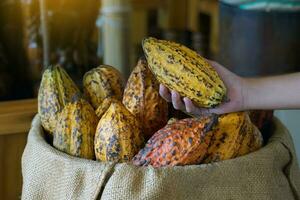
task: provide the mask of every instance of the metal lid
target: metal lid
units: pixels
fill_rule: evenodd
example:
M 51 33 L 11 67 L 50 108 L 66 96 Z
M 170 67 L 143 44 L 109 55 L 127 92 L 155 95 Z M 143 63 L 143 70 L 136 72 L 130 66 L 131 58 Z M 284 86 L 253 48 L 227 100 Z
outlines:
M 300 0 L 255 0 L 257 1 L 249 0 L 222 0 L 222 2 L 233 5 L 237 6 L 241 9 L 250 10 L 272 11 L 272 10 L 281 11 L 300 11 Z

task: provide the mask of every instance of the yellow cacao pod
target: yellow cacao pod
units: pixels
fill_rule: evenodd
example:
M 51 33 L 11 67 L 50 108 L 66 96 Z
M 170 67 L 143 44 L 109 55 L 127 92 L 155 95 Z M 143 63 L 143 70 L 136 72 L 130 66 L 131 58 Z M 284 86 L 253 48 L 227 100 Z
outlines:
M 139 59 L 137 66 L 133 70 L 129 78 L 124 91 L 123 103 L 129 111 L 137 117 L 142 124 L 142 132 L 146 138 L 150 138 L 155 132 L 161 128 L 167 123 L 168 117 L 168 105 L 166 101 L 159 95 L 159 84 L 149 69 L 145 60 Z
M 59 66 L 52 66 L 47 68 L 43 74 L 39 90 L 38 97 L 38 111 L 41 121 L 43 128 L 51 133 L 55 132 L 54 131 L 56 126 L 58 113 L 63 109 L 66 104 L 75 100 L 79 98 L 81 95 L 79 90 L 75 84 L 63 68 Z
M 109 98 L 105 98 L 100 105 L 96 110 L 96 112 L 95 110 L 96 114 L 99 118 L 100 119 L 110 106 L 112 102 L 119 102 L 121 101 L 117 99 L 112 97 L 107 97 Z
M 123 80 L 121 74 L 118 70 L 111 66 L 106 65 L 102 65 L 89 71 L 84 75 L 83 79 L 83 83 L 84 93 L 89 101 L 91 102 L 92 106 L 96 109 L 100 106 L 104 99 L 109 97 L 113 97 L 117 99 L 122 100 L 122 97 L 124 86 Z
M 159 82 L 163 84 L 169 89 L 177 91 L 182 97 L 187 97 L 200 107 L 214 107 L 221 103 L 225 99 L 226 91 L 226 87 L 213 67 L 203 58 L 195 52 L 184 46 L 170 41 L 160 40 L 151 37 L 143 40 L 143 49 L 149 65 L 149 67 Z
M 262 146 L 262 136 L 258 129 L 253 125 L 251 121 L 247 112 L 235 112 L 237 113 L 232 113 L 221 115 L 217 125 L 213 131 L 213 135 L 208 149 L 208 153 L 203 163 L 217 162 L 216 161 L 231 159 L 241 155 L 244 155 L 256 150 Z
M 263 138 L 261 133 L 257 127 L 253 124 L 253 125 L 248 127 L 247 134 L 244 138 L 242 142 L 241 146 L 238 152 L 237 156 L 241 156 L 255 151 L 261 148 L 263 144 Z
M 143 143 L 143 138 L 141 133 L 139 121 L 135 117 L 133 114 L 131 114 L 121 102 L 112 102 L 110 106 L 98 123 L 95 138 L 95 152 L 97 160 L 104 161 L 110 161 L 125 162 L 130 161 L 133 157 L 139 150 Z
M 75 102 L 67 104 L 60 114 L 59 114 L 57 126 L 54 132 L 53 137 L 53 146 L 62 151 L 71 155 L 78 157 L 89 159 L 93 159 L 95 154 L 94 153 L 94 139 L 96 128 L 98 122 L 98 118 L 95 114 L 95 112 L 91 105 L 85 100 L 82 99 Z

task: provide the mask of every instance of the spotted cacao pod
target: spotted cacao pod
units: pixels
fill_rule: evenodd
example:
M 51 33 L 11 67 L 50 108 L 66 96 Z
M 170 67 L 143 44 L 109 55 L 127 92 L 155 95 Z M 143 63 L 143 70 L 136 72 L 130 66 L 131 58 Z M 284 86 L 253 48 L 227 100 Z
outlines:
M 107 97 L 109 98 L 105 98 L 100 105 L 96 110 L 96 112 L 95 110 L 96 114 L 99 118 L 100 120 L 101 118 L 106 111 L 107 111 L 110 106 L 112 102 L 117 102 L 121 101 L 117 99 L 112 97 Z
M 110 161 L 123 162 L 130 161 L 135 154 L 136 154 L 143 144 L 143 137 L 141 133 L 139 121 L 135 117 L 134 115 L 130 113 L 123 104 L 119 101 L 120 102 L 112 102 L 107 110 L 100 120 L 97 127 L 94 144 L 95 144 L 95 152 L 97 160 L 102 161 Z
M 84 93 L 89 101 L 91 102 L 92 106 L 96 109 L 100 106 L 104 99 L 109 97 L 113 97 L 117 99 L 122 100 L 122 97 L 124 86 L 123 80 L 121 74 L 118 70 L 111 66 L 106 65 L 102 65 L 89 71 L 84 75 L 83 79 L 83 83 Z
M 273 118 L 273 110 L 252 110 L 254 111 L 250 111 L 250 118 L 253 124 L 255 124 L 259 130 L 261 130 L 266 126 L 268 126 L 271 122 Z
M 160 40 L 150 37 L 143 40 L 143 49 L 151 70 L 159 82 L 163 84 L 169 89 L 177 91 L 181 96 L 190 98 L 194 103 L 200 107 L 214 107 L 221 103 L 225 98 L 226 92 L 226 88 L 223 82 L 213 67 L 203 58 L 195 52 L 184 46 L 170 41 Z
M 145 137 L 148 138 L 152 136 L 155 132 L 161 128 L 167 123 L 168 117 L 168 105 L 166 101 L 159 95 L 159 84 L 149 69 L 146 60 L 140 59 L 137 65 L 133 70 L 129 78 L 126 86 L 124 91 L 123 102 L 127 109 L 139 119 L 142 123 L 142 131 Z
M 225 114 L 220 116 L 218 124 L 214 130 L 208 150 L 208 153 L 203 163 L 207 163 L 230 159 L 234 158 L 241 155 L 244 155 L 256 150 L 262 146 L 262 136 L 258 129 L 253 125 L 249 117 L 248 112 L 238 112 L 234 113 Z
M 77 100 L 81 97 L 80 91 L 72 80 L 63 68 L 59 66 L 52 66 L 47 68 L 43 74 L 39 90 L 38 97 L 38 111 L 41 121 L 43 128 L 52 134 L 54 131 L 56 126 L 58 113 L 62 110 L 67 103 Z
M 180 119 L 174 118 L 170 118 L 167 123 L 167 124 L 171 124 L 179 120 Z
M 201 162 L 207 152 L 210 141 L 212 134 L 212 130 L 216 122 L 217 121 L 215 117 L 204 117 L 200 118 L 189 118 L 175 121 L 175 122 L 168 124 L 163 128 L 156 132 L 148 141 L 145 146 L 133 159 L 133 164 L 140 166 L 144 166 L 151 165 L 155 167 L 171 166 L 182 165 L 197 164 Z
M 57 126 L 54 132 L 53 137 L 53 146 L 62 151 L 74 156 L 80 157 L 88 159 L 93 159 L 95 154 L 94 153 L 94 139 L 96 128 L 98 122 L 98 118 L 95 114 L 93 107 L 85 100 L 82 99 L 75 102 L 67 104 L 60 114 L 59 114 Z

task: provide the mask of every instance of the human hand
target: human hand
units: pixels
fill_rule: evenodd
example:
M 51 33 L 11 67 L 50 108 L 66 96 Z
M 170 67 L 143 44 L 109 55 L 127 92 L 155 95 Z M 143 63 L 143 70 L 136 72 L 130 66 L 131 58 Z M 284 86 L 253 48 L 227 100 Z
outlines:
M 178 92 L 174 91 L 168 91 L 170 90 L 160 83 L 159 94 L 167 101 L 172 103 L 174 108 L 195 116 L 207 115 L 213 113 L 218 114 L 222 114 L 232 112 L 241 111 L 246 109 L 245 102 L 247 92 L 246 85 L 246 81 L 242 78 L 231 72 L 227 69 L 218 63 L 213 61 L 207 60 L 212 65 L 219 75 L 227 88 L 226 100 L 221 104 L 217 107 L 208 109 L 206 108 L 201 108 L 197 106 L 189 99 L 187 97 L 181 98 Z

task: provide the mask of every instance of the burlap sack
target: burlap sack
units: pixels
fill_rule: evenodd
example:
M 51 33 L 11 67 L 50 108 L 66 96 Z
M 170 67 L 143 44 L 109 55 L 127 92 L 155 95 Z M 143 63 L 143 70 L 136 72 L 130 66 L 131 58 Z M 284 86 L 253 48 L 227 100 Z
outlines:
M 274 121 L 275 131 L 267 145 L 258 151 L 238 158 L 212 164 L 156 169 L 149 167 L 142 168 L 127 164 L 100 163 L 95 161 L 90 161 L 69 156 L 56 150 L 45 142 L 39 119 L 35 117 L 28 138 L 28 142 L 24 152 L 22 160 L 23 186 L 22 199 L 103 199 L 107 200 L 118 199 L 155 199 L 224 199 L 252 199 L 278 199 L 282 200 L 295 199 L 299 200 L 300 192 L 300 173 L 292 140 L 286 128 L 276 119 Z

